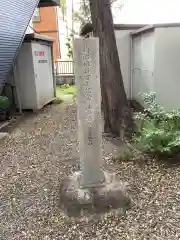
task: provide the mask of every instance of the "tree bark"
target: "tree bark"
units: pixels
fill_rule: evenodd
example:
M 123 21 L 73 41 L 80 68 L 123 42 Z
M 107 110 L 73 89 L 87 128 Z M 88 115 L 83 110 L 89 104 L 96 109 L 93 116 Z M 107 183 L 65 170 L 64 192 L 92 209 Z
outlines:
M 117 49 L 112 15 L 109 0 L 90 0 L 90 5 L 92 21 L 94 32 L 94 36 L 99 37 L 100 45 L 100 69 L 101 83 L 102 99 L 104 118 L 104 132 L 110 132 L 115 135 L 120 137 L 123 141 L 125 129 L 128 124 L 130 117 L 130 110 L 124 87 L 120 66 L 120 63 Z

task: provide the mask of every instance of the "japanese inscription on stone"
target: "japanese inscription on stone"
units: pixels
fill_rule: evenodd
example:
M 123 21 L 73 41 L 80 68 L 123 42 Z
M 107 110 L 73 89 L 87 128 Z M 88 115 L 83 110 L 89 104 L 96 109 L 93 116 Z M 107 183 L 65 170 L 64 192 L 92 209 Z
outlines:
M 82 55 L 82 59 L 84 70 L 84 86 L 83 93 L 85 98 L 86 104 L 87 123 L 88 125 L 88 146 L 92 146 L 93 137 L 92 136 L 92 126 L 91 128 L 92 120 L 92 88 L 90 84 L 90 78 L 91 74 L 90 72 L 91 66 L 89 48 L 86 48 L 86 50 Z

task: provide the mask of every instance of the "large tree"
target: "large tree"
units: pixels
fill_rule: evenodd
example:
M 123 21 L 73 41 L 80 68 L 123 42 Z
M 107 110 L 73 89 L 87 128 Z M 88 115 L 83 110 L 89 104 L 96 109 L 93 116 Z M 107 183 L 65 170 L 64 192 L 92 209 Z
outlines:
M 104 128 L 105 132 L 110 132 L 118 136 L 123 140 L 125 130 L 128 125 L 131 118 L 131 113 L 124 87 L 121 71 L 119 58 L 117 49 L 112 15 L 110 5 L 110 0 L 89 0 L 93 27 L 94 31 L 94 35 L 99 38 L 100 44 L 100 67 L 101 85 L 103 108 L 104 117 L 105 123 Z
M 74 12 L 74 20 L 78 22 L 80 22 L 81 26 L 85 25 L 87 23 L 91 23 L 91 13 L 90 9 L 89 0 L 74 0 L 74 2 L 79 2 L 80 5 L 79 10 Z M 124 3 L 125 0 L 110 0 L 111 7 L 115 10 L 118 11 L 123 7 Z

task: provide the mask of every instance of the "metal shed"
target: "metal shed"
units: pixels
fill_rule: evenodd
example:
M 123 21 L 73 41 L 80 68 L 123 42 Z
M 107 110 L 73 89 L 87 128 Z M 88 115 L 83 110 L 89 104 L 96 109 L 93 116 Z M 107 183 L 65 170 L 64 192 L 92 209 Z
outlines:
M 53 100 L 55 96 L 56 86 L 53 75 L 53 47 L 52 49 L 54 39 L 49 37 L 33 33 L 34 34 L 28 34 L 26 35 L 15 63 L 14 74 L 10 80 L 15 83 L 16 89 L 15 99 L 16 107 L 20 110 L 18 111 L 30 109 L 35 111 L 40 109 Z

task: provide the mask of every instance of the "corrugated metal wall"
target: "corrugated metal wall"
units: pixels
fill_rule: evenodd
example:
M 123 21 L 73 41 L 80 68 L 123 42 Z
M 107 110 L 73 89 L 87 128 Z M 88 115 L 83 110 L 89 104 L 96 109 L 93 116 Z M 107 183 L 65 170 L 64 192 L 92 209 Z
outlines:
M 0 92 L 3 86 L 12 67 L 12 64 L 18 52 L 20 46 L 25 35 L 26 30 L 33 14 L 35 9 L 39 2 L 39 0 L 0 0 Z

